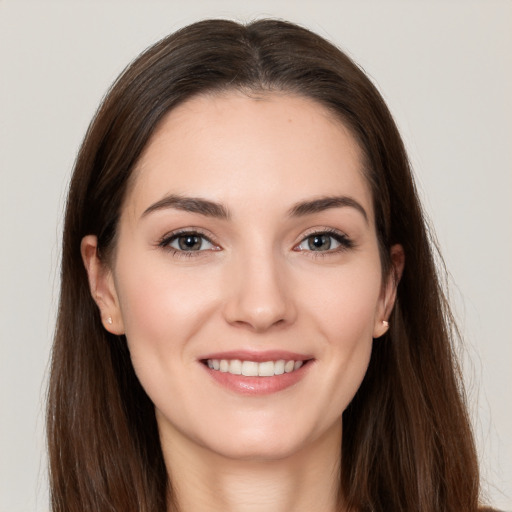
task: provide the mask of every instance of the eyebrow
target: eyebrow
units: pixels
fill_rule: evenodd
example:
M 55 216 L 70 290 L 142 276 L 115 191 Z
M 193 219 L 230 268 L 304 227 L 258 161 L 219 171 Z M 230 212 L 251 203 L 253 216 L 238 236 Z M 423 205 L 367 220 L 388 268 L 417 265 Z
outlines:
M 201 198 L 195 197 L 187 197 L 173 194 L 165 197 L 150 206 L 142 213 L 141 218 L 142 218 L 153 212 L 172 208 L 211 217 L 227 220 L 230 218 L 230 213 L 227 207 L 219 203 Z M 361 213 L 368 224 L 368 216 L 366 211 L 360 203 L 351 197 L 345 196 L 329 196 L 307 201 L 297 202 L 288 212 L 288 216 L 293 217 L 300 217 L 322 212 L 329 209 L 344 207 L 350 207 L 355 209 Z
M 141 217 L 142 218 L 153 212 L 166 209 L 172 208 L 202 215 L 226 220 L 231 217 L 227 208 L 221 204 L 205 199 L 193 197 L 186 197 L 172 194 L 167 196 L 148 207 L 142 214 Z
M 328 196 L 308 201 L 300 202 L 294 205 L 289 211 L 288 215 L 294 217 L 299 217 L 321 212 L 332 208 L 349 207 L 356 209 L 357 211 L 361 213 L 367 223 L 370 221 L 367 213 L 363 206 L 359 202 L 352 198 L 347 196 Z

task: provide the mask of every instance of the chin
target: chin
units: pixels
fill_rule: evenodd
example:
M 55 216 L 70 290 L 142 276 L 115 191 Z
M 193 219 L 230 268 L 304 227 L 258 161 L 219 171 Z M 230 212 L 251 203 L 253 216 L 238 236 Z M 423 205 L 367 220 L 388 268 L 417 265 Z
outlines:
M 203 446 L 216 454 L 233 460 L 261 462 L 270 462 L 294 458 L 302 453 L 306 453 L 313 447 L 317 448 L 319 444 L 328 439 L 341 442 L 341 421 L 324 429 L 317 429 L 312 425 L 304 425 L 300 429 L 297 422 L 294 428 L 290 428 L 290 424 L 284 425 L 276 425 L 272 423 L 266 425 L 252 426 L 240 426 L 236 429 L 222 430 L 214 438 L 211 434 L 204 439 Z
M 272 435 L 259 439 L 231 439 L 227 443 L 220 445 L 216 443 L 210 449 L 220 456 L 234 460 L 254 462 L 268 462 L 277 461 L 290 458 L 299 452 L 304 446 L 304 442 L 291 442 L 288 438 L 285 443 L 283 439 L 274 439 Z

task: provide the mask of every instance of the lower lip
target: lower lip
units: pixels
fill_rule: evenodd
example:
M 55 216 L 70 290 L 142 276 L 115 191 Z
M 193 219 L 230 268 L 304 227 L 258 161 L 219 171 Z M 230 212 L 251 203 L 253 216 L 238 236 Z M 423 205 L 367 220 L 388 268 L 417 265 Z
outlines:
M 307 373 L 312 362 L 307 360 L 298 370 L 288 373 L 266 377 L 253 377 L 238 375 L 211 369 L 206 365 L 201 363 L 204 368 L 215 381 L 224 387 L 240 394 L 251 395 L 265 395 L 275 393 L 291 387 L 300 381 Z

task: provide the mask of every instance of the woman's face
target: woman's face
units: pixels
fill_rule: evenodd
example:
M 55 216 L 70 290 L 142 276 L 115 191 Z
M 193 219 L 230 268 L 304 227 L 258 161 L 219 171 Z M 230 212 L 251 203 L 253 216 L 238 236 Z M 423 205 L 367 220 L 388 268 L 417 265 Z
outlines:
M 105 326 L 113 332 L 125 333 L 136 374 L 155 406 L 163 443 L 190 443 L 229 457 L 263 459 L 283 458 L 322 439 L 340 439 L 341 415 L 360 386 L 369 361 L 373 338 L 386 331 L 383 325 L 393 301 L 394 285 L 383 281 L 370 190 L 364 177 L 359 147 L 345 127 L 317 103 L 298 96 L 271 94 L 255 99 L 235 92 L 193 98 L 172 111 L 162 122 L 139 161 L 120 218 L 118 243 L 111 272 L 103 273 L 98 288 L 103 316 L 114 320 Z

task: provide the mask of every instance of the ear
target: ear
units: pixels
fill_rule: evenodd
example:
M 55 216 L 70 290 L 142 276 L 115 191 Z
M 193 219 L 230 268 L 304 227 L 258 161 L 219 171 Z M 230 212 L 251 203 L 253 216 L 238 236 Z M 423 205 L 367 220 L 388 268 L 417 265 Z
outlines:
M 395 303 L 397 288 L 403 272 L 405 261 L 405 257 L 403 247 L 399 244 L 391 246 L 390 253 L 391 267 L 382 290 L 377 315 L 375 321 L 373 337 L 378 338 L 387 332 L 389 327 L 388 320 Z
M 97 237 L 94 235 L 88 235 L 81 240 L 81 254 L 88 276 L 90 290 L 92 297 L 99 308 L 104 328 L 111 333 L 117 335 L 124 334 L 124 326 L 113 276 L 111 269 L 99 258 L 97 247 Z

